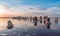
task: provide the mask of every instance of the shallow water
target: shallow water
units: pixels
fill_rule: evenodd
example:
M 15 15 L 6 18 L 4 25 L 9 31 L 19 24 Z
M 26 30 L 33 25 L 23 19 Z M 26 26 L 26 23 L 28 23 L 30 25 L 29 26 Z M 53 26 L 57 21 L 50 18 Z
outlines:
M 18 19 L 0 19 L 0 35 L 4 35 L 4 36 L 17 36 L 18 35 L 18 36 L 39 36 L 41 34 L 42 35 L 42 34 L 47 34 L 48 33 L 49 35 L 53 33 L 53 34 L 56 34 L 55 36 L 59 34 L 60 35 L 59 33 L 60 33 L 60 21 L 58 23 L 55 23 L 53 20 L 53 19 L 51 19 L 51 26 L 50 26 L 52 28 L 48 29 L 46 27 L 44 23 L 39 23 L 39 20 L 37 24 L 37 26 L 34 25 L 34 23 L 32 21 L 29 21 L 29 20 L 18 20 Z M 7 22 L 8 22 L 8 20 L 11 20 L 14 26 L 12 29 L 7 29 Z M 58 34 L 57 34 L 58 33 Z

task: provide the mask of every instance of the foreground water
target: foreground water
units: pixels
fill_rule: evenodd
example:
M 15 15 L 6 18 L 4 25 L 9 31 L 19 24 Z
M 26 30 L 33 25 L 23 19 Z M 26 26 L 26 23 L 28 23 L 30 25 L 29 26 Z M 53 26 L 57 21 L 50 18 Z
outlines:
M 40 23 L 38 22 L 36 27 L 34 24 L 34 23 L 28 20 L 24 20 L 14 19 L 0 19 L 0 36 L 59 36 L 60 34 L 59 35 L 60 31 L 60 19 L 58 23 L 56 23 L 52 20 L 54 19 L 51 19 L 51 26 L 50 27 L 52 28 L 48 29 L 47 29 L 44 23 Z M 7 25 L 8 20 L 11 20 L 14 26 L 12 29 L 7 29 L 7 27 L 8 23 Z

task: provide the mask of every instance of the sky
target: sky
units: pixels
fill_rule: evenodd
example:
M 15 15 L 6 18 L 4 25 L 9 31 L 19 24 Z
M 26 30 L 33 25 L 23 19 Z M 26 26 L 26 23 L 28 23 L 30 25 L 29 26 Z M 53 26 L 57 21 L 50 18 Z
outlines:
M 60 0 L 0 0 L 0 12 L 1 16 L 3 14 L 17 14 L 30 13 L 37 13 L 50 14 L 60 14 Z

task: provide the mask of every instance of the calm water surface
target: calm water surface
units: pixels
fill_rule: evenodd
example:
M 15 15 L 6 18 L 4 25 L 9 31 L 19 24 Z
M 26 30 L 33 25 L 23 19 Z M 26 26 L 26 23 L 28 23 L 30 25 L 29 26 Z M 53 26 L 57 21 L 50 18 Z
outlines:
M 29 21 L 30 20 L 24 20 L 12 19 L 0 19 L 0 35 L 7 36 L 18 36 L 16 35 L 21 36 L 37 36 L 38 35 L 39 36 L 40 32 L 41 34 L 44 33 L 50 33 L 48 34 L 55 33 L 55 34 L 58 33 L 59 35 L 60 31 L 60 19 L 58 23 L 56 23 L 52 20 L 54 19 L 51 19 L 51 27 L 50 25 L 51 29 L 47 29 L 44 23 L 39 23 L 39 20 L 36 27 L 35 25 L 34 27 L 34 23 Z M 8 20 L 11 20 L 14 26 L 12 29 L 7 29 L 7 27 L 8 23 L 7 25 Z

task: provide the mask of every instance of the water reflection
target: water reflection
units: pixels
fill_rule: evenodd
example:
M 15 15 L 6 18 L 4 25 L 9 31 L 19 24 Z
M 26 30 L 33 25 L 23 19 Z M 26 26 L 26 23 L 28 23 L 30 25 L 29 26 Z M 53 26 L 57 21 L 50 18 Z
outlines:
M 51 21 L 50 23 L 50 18 L 47 18 L 47 20 L 45 22 L 46 27 L 49 29 L 50 29 Z
M 35 16 L 35 17 L 23 17 L 19 19 L 0 19 L 0 29 L 1 31 L 0 32 L 2 35 L 4 32 L 5 34 L 9 34 L 10 35 L 10 34 L 14 34 L 15 35 L 16 34 L 16 36 L 20 33 L 22 36 L 28 35 L 29 32 L 29 35 L 32 35 L 33 34 L 35 36 L 35 35 L 37 36 L 36 33 L 45 33 L 49 31 L 50 32 L 50 30 L 57 30 L 58 31 L 59 30 L 60 31 L 60 23 L 59 23 L 56 25 L 53 23 L 54 21 L 51 20 L 52 18 L 49 17 L 47 15 L 46 18 L 45 17 L 43 18 L 42 16 L 38 17 Z M 10 26 L 11 24 L 12 26 Z M 9 31 L 8 29 L 10 29 Z M 56 28 L 56 29 L 53 29 Z M 1 29 L 1 28 L 3 28 Z M 7 29 L 7 28 L 9 28 Z M 38 19 L 39 18 L 39 19 Z M 43 19 L 43 20 L 42 19 Z M 8 27 L 7 27 L 8 26 Z M 12 29 L 13 28 L 13 29 Z M 47 29 L 46 28 L 47 28 Z M 49 29 L 49 30 L 48 30 Z M 23 34 L 24 34 L 24 35 Z

